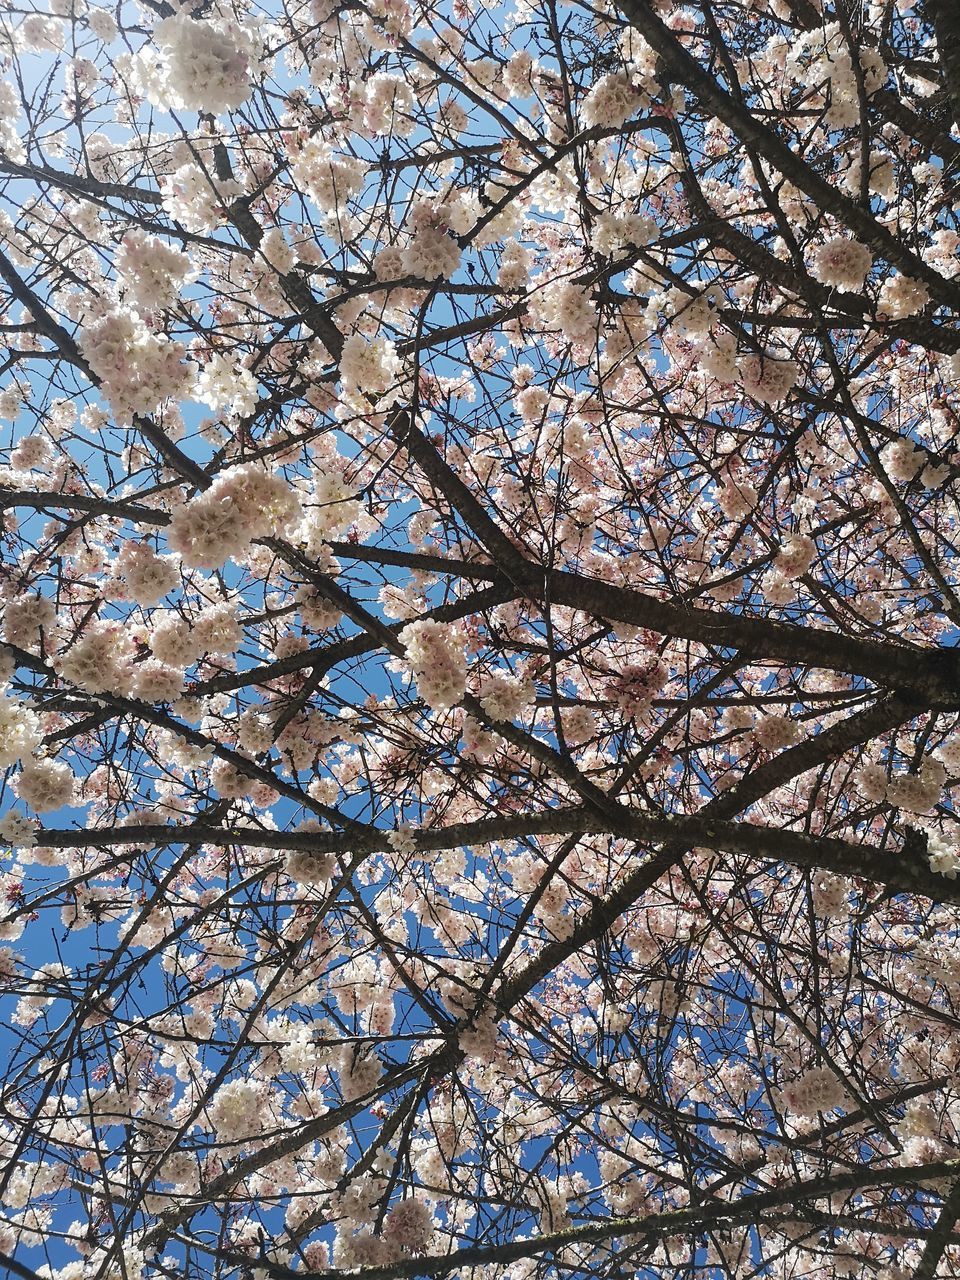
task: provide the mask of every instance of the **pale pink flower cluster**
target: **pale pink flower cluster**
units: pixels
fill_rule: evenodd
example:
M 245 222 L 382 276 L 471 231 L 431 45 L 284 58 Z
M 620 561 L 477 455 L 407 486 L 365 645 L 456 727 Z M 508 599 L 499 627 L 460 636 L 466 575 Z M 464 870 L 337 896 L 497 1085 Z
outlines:
M 10 811 L 0 819 L 0 840 L 16 850 L 29 850 L 36 847 L 37 841 L 36 833 L 37 829 L 36 823 L 25 815 Z M 0 970 L 2 970 L 2 960 L 0 960 Z
M 416 230 L 402 254 L 401 266 L 403 274 L 426 280 L 442 279 L 450 280 L 458 269 L 461 257 L 461 249 L 454 237 L 443 227 L 427 223 Z
M 567 341 L 582 342 L 596 339 L 599 321 L 596 307 L 587 289 L 572 281 L 559 279 L 535 288 L 530 295 L 530 311 L 544 327 L 557 332 Z
M 299 500 L 291 487 L 280 474 L 268 472 L 253 462 L 223 470 L 207 491 L 174 509 L 167 532 L 168 545 L 181 556 L 186 565 L 197 568 L 220 568 L 228 559 L 242 556 L 254 539 L 270 533 L 282 534 L 301 514 Z
M 483 1063 L 491 1063 L 497 1060 L 498 1052 L 498 1033 L 496 1024 L 492 1015 L 483 1013 L 471 1025 L 461 1030 L 458 1036 L 459 1047 L 465 1054 Z
M 700 367 L 707 376 L 714 378 L 723 385 L 730 385 L 736 381 L 739 369 L 736 338 L 725 329 L 710 334 L 700 343 L 699 358 Z
M 155 657 L 161 661 L 174 667 L 186 667 L 193 663 L 202 651 L 199 643 L 189 623 L 172 611 L 164 611 L 153 615 L 149 643 Z
M 927 459 L 924 451 L 908 438 L 902 437 L 886 445 L 880 454 L 880 459 L 889 478 L 898 483 L 908 483 L 914 479 L 925 466 Z
M 119 28 L 111 13 L 106 8 L 90 7 L 86 14 L 86 21 L 89 28 L 98 40 L 106 44 L 110 43 L 118 36 Z
M 295 140 L 291 142 L 290 149 L 292 172 L 296 181 L 322 213 L 343 212 L 347 201 L 356 195 L 362 188 L 366 172 L 366 165 L 355 157 L 333 153 L 328 145 L 318 133 L 303 141 Z
M 847 908 L 850 889 L 850 882 L 843 877 L 818 871 L 811 878 L 812 899 L 815 912 L 822 919 L 838 918 L 845 914 Z
M 728 519 L 739 520 L 750 514 L 757 504 L 758 492 L 754 486 L 746 482 L 740 482 L 732 479 L 719 487 L 715 492 L 715 497 L 719 508 Z
M 740 377 L 744 391 L 755 399 L 765 404 L 778 404 L 785 400 L 797 382 L 798 374 L 798 367 L 793 361 L 774 359 L 767 356 L 751 355 L 741 359 L 739 363 Z
M 414 855 L 417 850 L 417 845 L 415 835 L 416 828 L 410 823 L 405 822 L 398 825 L 398 827 L 387 835 L 387 844 L 392 851 L 408 857 Z
M 885 798 L 889 779 L 886 770 L 881 766 L 875 763 L 867 763 L 855 776 L 856 787 L 864 798 L 873 803 L 882 802 Z
M 158 238 L 140 230 L 132 230 L 124 236 L 114 260 L 124 301 L 142 313 L 159 311 L 175 306 L 182 288 L 196 277 L 189 256 Z
M 929 815 L 940 800 L 947 770 L 940 761 L 927 756 L 916 774 L 908 773 L 896 775 L 886 784 L 886 799 L 888 803 L 904 811 L 919 815 Z
M 643 664 L 626 664 L 607 685 L 606 694 L 626 717 L 634 717 L 648 710 L 653 700 L 666 684 L 669 678 L 669 671 L 665 664 L 656 657 L 652 657 Z
M 844 236 L 836 236 L 830 238 L 816 248 L 811 267 L 812 274 L 825 285 L 850 292 L 858 292 L 862 290 L 867 276 L 873 265 L 873 259 L 869 249 L 854 239 Z
M 384 338 L 367 339 L 359 334 L 353 334 L 345 340 L 340 361 L 340 376 L 345 394 L 360 397 L 367 401 L 372 396 L 376 397 L 378 405 L 387 407 L 396 401 L 400 392 L 397 383 L 402 367 L 393 343 Z
M 383 1234 L 385 1240 L 404 1253 L 424 1253 L 433 1237 L 435 1229 L 435 1223 L 430 1208 L 420 1200 L 408 1197 L 398 1203 L 388 1212 L 384 1221 Z
M 265 1089 L 262 1083 L 243 1080 L 235 1080 L 220 1086 L 207 1108 L 207 1117 L 218 1142 L 229 1143 L 242 1141 L 257 1133 L 263 1126 L 262 1114 L 265 1098 Z
M 136 415 L 152 413 L 164 400 L 187 398 L 197 366 L 184 360 L 186 352 L 182 344 L 150 331 L 131 310 L 119 310 L 108 313 L 82 330 L 79 340 L 81 350 L 110 405 L 118 425 L 129 426 Z
M 533 682 L 529 678 L 498 671 L 483 677 L 478 699 L 486 715 L 493 721 L 511 722 L 521 717 L 534 701 L 535 692 Z
M 597 216 L 591 234 L 591 246 L 596 252 L 610 258 L 627 247 L 644 246 L 657 238 L 659 230 L 655 221 L 649 215 L 632 213 L 617 214 L 605 210 Z
M 292 536 L 304 549 L 307 555 L 318 560 L 324 553 L 324 543 L 340 536 L 357 520 L 362 511 L 362 503 L 356 498 L 356 487 L 348 483 L 340 470 L 315 470 L 312 477 L 313 483 L 312 500 L 305 511 L 302 522 Z
M 242 641 L 243 631 L 237 619 L 236 602 L 224 601 L 206 606 L 192 621 L 192 634 L 200 652 L 228 654 L 233 653 Z
M 118 621 L 92 620 L 78 638 L 54 659 L 54 668 L 63 679 L 93 694 L 106 692 L 121 693 L 128 691 L 132 670 L 133 644 L 127 629 Z
M 406 658 L 416 680 L 418 691 L 428 706 L 437 711 L 448 710 L 460 702 L 466 690 L 466 673 L 465 636 L 458 626 L 429 620 L 422 620 L 409 624 L 400 631 L 400 639 L 406 648 Z
M 877 303 L 877 317 L 888 319 L 902 319 L 918 313 L 930 302 L 930 296 L 926 284 L 898 273 L 895 273 L 888 277 L 881 288 Z
M 178 667 L 168 665 L 154 658 L 149 658 L 135 665 L 129 687 L 130 696 L 140 701 L 152 704 L 174 702 L 183 690 L 184 682 L 184 671 Z
M 369 77 L 366 86 L 366 101 L 363 116 L 364 127 L 376 136 L 391 133 L 400 137 L 406 137 L 412 132 L 415 125 L 414 109 L 415 101 L 411 87 L 399 76 L 379 74 Z
M 755 740 L 760 747 L 769 752 L 778 751 L 795 743 L 800 736 L 801 728 L 796 722 L 785 716 L 773 714 L 760 717 L 753 730 Z
M 30 435 L 21 439 L 10 454 L 10 466 L 17 470 L 45 469 L 50 467 L 54 458 L 53 446 L 45 436 Z
M 246 416 L 252 413 L 256 407 L 258 399 L 258 384 L 254 375 L 245 366 L 221 353 L 213 353 L 202 364 L 194 395 L 195 399 L 216 411 L 224 410 L 237 416 Z
M 3 617 L 3 634 L 6 642 L 32 652 L 38 651 L 41 633 L 49 643 L 56 630 L 56 611 L 54 603 L 45 596 L 24 594 L 5 602 Z
M 527 284 L 532 255 L 516 238 L 509 238 L 503 248 L 497 278 L 498 285 L 505 290 L 514 290 L 524 288 Z
M 336 859 L 332 853 L 316 853 L 298 850 L 290 852 L 285 856 L 284 871 L 288 877 L 300 884 L 311 886 L 329 884 L 336 871 Z
M 31 755 L 41 743 L 40 719 L 28 704 L 0 692 L 0 769 L 4 769 Z
M 19 96 L 13 83 L 9 80 L 0 81 L 0 150 L 12 161 L 19 163 L 25 159 L 26 153 L 17 123 L 21 112 Z
M 212 173 L 191 162 L 186 162 L 169 175 L 162 176 L 160 180 L 163 207 L 170 217 L 192 232 L 205 233 L 213 230 L 224 220 L 226 207 L 233 203 L 243 191 L 234 179 L 220 180 Z
M 779 550 L 775 558 L 774 567 L 777 573 L 786 580 L 792 580 L 800 577 L 808 571 L 816 555 L 816 545 L 813 539 L 806 535 L 796 534 L 786 540 Z
M 67 764 L 49 759 L 40 759 L 26 762 L 14 782 L 14 790 L 19 798 L 39 813 L 51 811 L 72 803 L 74 796 L 75 776 Z
M 229 760 L 217 759 L 210 765 L 209 774 L 211 784 L 221 797 L 227 799 L 237 799 L 250 795 L 255 785 L 255 781 Z
M 193 19 L 182 11 L 161 21 L 154 30 L 150 44 L 138 57 L 138 70 L 148 99 L 156 105 L 167 108 L 193 110 L 214 115 L 238 108 L 249 97 L 251 90 L 251 63 L 255 57 L 255 42 L 251 33 L 232 23 L 220 25 L 210 21 Z
M 960 870 L 960 853 L 956 844 L 951 844 L 934 834 L 928 834 L 928 862 L 931 872 L 942 875 L 947 879 L 955 880 Z
M 581 120 L 585 128 L 617 128 L 626 122 L 640 107 L 644 96 L 633 84 L 629 76 L 624 71 L 606 74 L 595 82 L 581 106 Z
M 806 1118 L 814 1118 L 818 1112 L 827 1113 L 843 1105 L 847 1095 L 843 1085 L 835 1073 L 827 1067 L 811 1067 L 796 1080 L 784 1085 L 780 1095 L 782 1105 L 786 1113 Z
M 111 569 L 115 597 L 120 596 L 144 607 L 155 605 L 181 583 L 177 556 L 159 556 L 146 540 L 130 539 L 124 543 Z
M 785 73 L 810 96 L 809 100 L 825 107 L 825 120 L 832 129 L 846 129 L 856 126 L 860 120 L 858 86 L 848 44 L 839 23 L 833 22 L 799 34 L 792 40 L 785 66 Z M 864 88 L 868 95 L 874 93 L 886 81 L 887 69 L 877 50 L 861 45 L 858 53 Z

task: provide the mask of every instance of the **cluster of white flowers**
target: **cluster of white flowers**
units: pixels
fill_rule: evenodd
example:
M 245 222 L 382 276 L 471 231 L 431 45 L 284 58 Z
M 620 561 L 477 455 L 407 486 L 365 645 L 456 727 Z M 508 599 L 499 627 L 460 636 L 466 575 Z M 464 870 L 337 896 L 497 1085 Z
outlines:
M 474 1058 L 483 1063 L 491 1063 L 496 1060 L 498 1048 L 498 1030 L 492 1014 L 485 1012 L 476 1017 L 472 1024 L 459 1032 L 458 1039 L 459 1047 L 469 1057 Z
M 775 359 L 765 356 L 751 355 L 740 359 L 739 370 L 742 385 L 745 392 L 761 403 L 775 405 L 785 400 L 797 382 L 798 368 L 794 361 Z
M 919 815 L 930 814 L 940 799 L 947 772 L 941 761 L 928 756 L 922 763 L 917 774 L 904 773 L 895 776 L 886 783 L 886 799 L 888 803 L 904 811 Z
M 815 249 L 811 269 L 813 275 L 825 285 L 850 292 L 858 292 L 862 290 L 867 276 L 873 265 L 873 259 L 869 249 L 854 239 L 844 236 L 836 236 L 828 239 Z
M 659 230 L 653 218 L 648 215 L 632 213 L 616 214 L 610 211 L 604 211 L 597 216 L 591 234 L 591 246 L 595 252 L 610 258 L 627 247 L 645 246 L 657 238 Z
M 855 781 L 857 788 L 863 797 L 870 802 L 877 803 L 885 799 L 888 781 L 886 770 L 880 765 L 873 763 L 868 763 L 855 775 Z
M 207 1107 L 208 1120 L 219 1142 L 228 1143 L 242 1141 L 257 1133 L 263 1126 L 262 1114 L 265 1098 L 265 1088 L 262 1083 L 243 1080 L 236 1080 L 222 1084 Z
M 10 457 L 10 464 L 12 468 L 19 470 L 46 469 L 52 464 L 54 456 L 53 448 L 49 440 L 45 436 L 29 435 L 22 438 L 11 452 Z
M 0 693 L 0 768 L 6 768 L 31 755 L 39 745 L 41 738 L 39 718 L 29 705 L 4 693 Z
M 175 306 L 182 288 L 197 277 L 187 254 L 169 245 L 158 237 L 134 229 L 124 236 L 114 260 L 124 301 L 142 313 L 159 311 Z
M 356 521 L 362 510 L 362 503 L 357 499 L 355 487 L 350 485 L 339 470 L 316 470 L 313 474 L 313 491 L 312 500 L 306 508 L 302 522 L 291 536 L 305 551 L 308 556 L 317 561 L 323 555 L 323 543 L 341 536 Z
M 253 539 L 271 533 L 283 534 L 302 514 L 298 498 L 292 488 L 280 474 L 268 472 L 253 462 L 225 469 L 204 493 L 179 506 L 173 511 L 167 533 L 168 546 L 179 553 L 187 566 L 201 568 L 220 568 L 229 559 L 238 557 L 246 551 Z
M 289 878 L 300 884 L 307 885 L 321 885 L 329 883 L 336 871 L 336 859 L 332 853 L 317 853 L 296 850 L 288 853 L 285 858 L 284 871 Z
M 362 188 L 366 172 L 363 162 L 351 156 L 334 153 L 318 133 L 301 142 L 297 140 L 290 144 L 292 174 L 300 189 L 304 191 L 322 213 L 343 212 L 347 201 L 356 195 Z
M 344 394 L 366 400 L 372 395 L 377 397 L 378 407 L 390 407 L 398 398 L 400 393 L 398 382 L 402 366 L 392 342 L 380 337 L 369 340 L 358 334 L 352 334 L 344 343 L 340 361 L 340 375 Z
M 671 322 L 671 326 L 674 332 L 688 338 L 705 338 L 714 324 L 716 311 L 717 295 L 712 289 L 693 296 L 686 290 L 678 287 L 664 289 L 658 296 L 655 304 Z
M 532 253 L 516 239 L 511 237 L 505 243 L 501 256 L 497 279 L 498 286 L 507 291 L 525 288 L 528 282 Z
M 366 83 L 366 99 L 363 116 L 364 127 L 374 135 L 381 136 L 388 133 L 401 137 L 409 136 L 415 125 L 414 109 L 415 99 L 410 85 L 401 77 L 387 74 L 378 74 L 370 77 Z
M 931 872 L 942 875 L 951 880 L 956 879 L 960 868 L 960 851 L 956 843 L 950 843 L 931 832 L 928 836 L 928 861 Z
M 195 20 L 182 11 L 161 21 L 154 30 L 150 45 L 138 55 L 136 70 L 146 97 L 155 105 L 170 109 L 186 109 L 215 115 L 238 108 L 249 97 L 251 90 L 251 67 L 256 61 L 258 49 L 255 31 L 234 22 Z
M 216 411 L 224 410 L 238 416 L 247 416 L 255 410 L 258 399 L 258 385 L 255 376 L 242 364 L 220 353 L 214 353 L 202 364 L 194 395 L 195 399 Z
M 19 97 L 11 80 L 0 81 L 0 151 L 13 162 L 20 163 L 25 159 L 26 153 L 17 123 L 21 111 Z
M 851 885 L 845 878 L 822 871 L 816 871 L 811 878 L 812 900 L 815 913 L 821 919 L 838 918 L 846 913 Z
M 416 829 L 410 822 L 403 822 L 394 830 L 387 834 L 387 844 L 392 851 L 408 857 L 414 855 L 417 850 L 415 834 Z
M 791 42 L 784 69 L 786 76 L 810 95 L 808 100 L 825 105 L 825 120 L 834 129 L 850 128 L 860 122 L 858 85 L 850 55 L 850 49 L 839 24 L 834 22 L 797 35 Z M 864 87 L 868 96 L 877 91 L 887 81 L 887 68 L 877 50 L 862 44 L 858 52 Z
M 171 611 L 162 611 L 153 615 L 149 643 L 154 655 L 161 661 L 175 667 L 186 667 L 195 661 L 201 651 L 199 642 L 188 622 Z
M 221 224 L 225 216 L 225 208 L 234 202 L 242 192 L 240 185 L 233 179 L 220 180 L 212 173 L 191 162 L 186 162 L 169 175 L 164 175 L 160 180 L 163 207 L 170 217 L 189 231 L 197 233 L 208 233 Z
M 461 250 L 456 240 L 442 227 L 426 225 L 415 232 L 402 255 L 402 274 L 428 280 L 440 278 L 450 280 L 458 268 L 461 257 Z
M 143 607 L 155 606 L 161 599 L 179 585 L 180 579 L 177 556 L 159 556 L 146 540 L 129 539 L 125 542 L 111 566 L 111 584 L 115 598 L 128 599 Z
M 739 370 L 736 338 L 728 331 L 721 330 L 706 336 L 699 346 L 698 355 L 700 367 L 707 376 L 714 378 L 723 385 L 730 385 L 736 381 Z
M 440 711 L 447 710 L 458 704 L 466 691 L 466 672 L 465 637 L 461 629 L 454 625 L 428 620 L 421 620 L 409 624 L 400 631 L 400 639 L 406 649 L 407 661 L 414 674 L 420 695 L 432 709 Z
M 586 288 L 570 280 L 557 279 L 545 285 L 535 288 L 530 297 L 530 313 L 547 329 L 558 332 L 566 340 L 574 342 L 586 342 L 596 338 L 598 329 L 598 316 L 596 306 Z
M 880 290 L 877 302 L 877 317 L 894 320 L 909 317 L 921 311 L 931 301 L 927 287 L 921 282 L 898 273 L 894 273 L 887 278 Z
M 617 128 L 625 123 L 642 105 L 645 95 L 634 86 L 629 75 L 623 72 L 605 74 L 593 84 L 581 107 L 581 120 L 585 128 Z
M 182 344 L 150 331 L 132 310 L 115 310 L 82 329 L 79 340 L 80 348 L 110 405 L 118 425 L 129 426 L 136 415 L 152 413 L 164 400 L 187 398 L 197 366 L 184 359 L 186 351 Z
M 760 717 L 753 728 L 754 738 L 759 746 L 769 752 L 778 751 L 795 743 L 800 736 L 801 728 L 796 722 L 785 716 L 773 714 Z
M 409 1196 L 393 1206 L 384 1219 L 383 1233 L 384 1239 L 396 1248 L 405 1253 L 424 1253 L 433 1237 L 435 1229 L 435 1223 L 431 1211 L 424 1202 Z
M 56 631 L 56 610 L 53 601 L 44 596 L 25 594 L 5 602 L 3 617 L 3 635 L 7 643 L 35 653 L 39 649 L 41 632 L 48 644 Z
M 129 690 L 131 696 L 137 700 L 151 704 L 175 702 L 183 690 L 184 684 L 184 674 L 181 668 L 163 663 L 154 657 L 134 665 L 130 681 Z
M 633 663 L 625 665 L 606 686 L 606 694 L 626 717 L 634 717 L 648 710 L 653 700 L 666 684 L 669 678 L 669 669 L 657 656 L 653 656 L 642 664 Z
M 784 580 L 791 580 L 801 577 L 810 567 L 816 555 L 816 543 L 807 535 L 795 534 L 786 540 L 777 553 L 774 563 L 775 570 Z
M 133 644 L 128 631 L 121 622 L 109 620 L 92 620 L 74 642 L 54 659 L 54 668 L 63 679 L 93 694 L 106 692 L 123 693 L 128 691 L 132 673 Z
M 533 682 L 529 677 L 516 676 L 505 672 L 496 671 L 483 678 L 479 699 L 485 713 L 491 720 L 510 722 L 520 717 L 533 704 L 535 693 Z
M 758 491 L 752 484 L 731 479 L 715 490 L 715 497 L 718 507 L 728 519 L 739 520 L 745 517 L 755 508 L 758 497 Z
M 806 1118 L 813 1118 L 818 1112 L 827 1113 L 843 1105 L 846 1097 L 844 1086 L 833 1071 L 826 1066 L 810 1068 L 796 1080 L 785 1084 L 780 1093 L 781 1104 L 786 1113 Z
M 17 850 L 28 850 L 36 847 L 37 842 L 35 822 L 28 817 L 11 810 L 0 819 L 0 840 Z
M 48 759 L 33 759 L 24 764 L 21 771 L 14 781 L 14 790 L 19 798 L 39 813 L 55 810 L 72 803 L 74 796 L 75 777 L 69 766 L 64 763 Z
M 908 483 L 914 479 L 927 463 L 925 451 L 908 438 L 902 437 L 886 445 L 880 454 L 880 459 L 889 478 L 897 483 Z

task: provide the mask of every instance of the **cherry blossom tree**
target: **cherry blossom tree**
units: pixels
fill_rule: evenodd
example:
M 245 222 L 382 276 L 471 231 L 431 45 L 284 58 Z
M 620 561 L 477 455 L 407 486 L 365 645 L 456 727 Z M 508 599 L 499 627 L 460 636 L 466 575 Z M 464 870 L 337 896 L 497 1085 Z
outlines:
M 960 1276 L 960 683 L 960 7 L 951 0 L 443 0 L 11 1 L 0 16 L 0 363 L 1 671 L 0 1270 L 27 1280 L 263 1280 L 452 1277 L 462 1280 Z

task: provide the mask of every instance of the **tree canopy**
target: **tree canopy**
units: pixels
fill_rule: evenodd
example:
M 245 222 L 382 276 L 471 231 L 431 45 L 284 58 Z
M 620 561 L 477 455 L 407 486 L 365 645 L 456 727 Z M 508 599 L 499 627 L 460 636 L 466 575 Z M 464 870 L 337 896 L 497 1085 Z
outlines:
M 402 1280 L 631 1280 L 960 1276 L 960 651 L 960 5 L 944 0 L 187 0 L 6 2 L 0 15 L 0 507 L 0 841 L 0 1269 L 26 1280 Z

